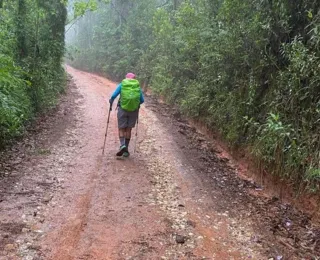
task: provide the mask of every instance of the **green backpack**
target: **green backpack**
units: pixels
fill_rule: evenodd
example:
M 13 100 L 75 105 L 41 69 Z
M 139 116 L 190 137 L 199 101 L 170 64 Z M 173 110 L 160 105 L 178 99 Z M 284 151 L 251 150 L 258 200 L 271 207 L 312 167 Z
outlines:
M 120 105 L 123 110 L 130 112 L 138 110 L 138 109 L 140 105 L 140 99 L 141 91 L 139 81 L 135 79 L 124 79 L 122 82 L 120 97 Z

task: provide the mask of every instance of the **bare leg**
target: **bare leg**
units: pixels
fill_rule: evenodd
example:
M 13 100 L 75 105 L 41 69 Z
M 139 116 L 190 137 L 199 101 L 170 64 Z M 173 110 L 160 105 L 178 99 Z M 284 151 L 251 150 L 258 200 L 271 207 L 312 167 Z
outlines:
M 127 139 L 131 139 L 131 136 L 132 128 L 126 128 L 125 131 L 124 137 Z
M 128 149 L 129 145 L 131 137 L 132 128 L 126 128 L 125 135 L 124 134 L 125 138 L 125 144 Z

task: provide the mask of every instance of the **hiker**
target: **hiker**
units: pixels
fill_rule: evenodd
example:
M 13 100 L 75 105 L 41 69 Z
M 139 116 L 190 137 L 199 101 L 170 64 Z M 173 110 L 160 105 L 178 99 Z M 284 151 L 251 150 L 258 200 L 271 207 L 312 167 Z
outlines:
M 120 93 L 118 105 L 118 114 L 117 112 L 119 134 L 120 144 L 120 149 L 116 155 L 119 156 L 129 157 L 129 145 L 131 137 L 131 132 L 135 125 L 138 119 L 139 109 L 141 104 L 144 103 L 144 97 L 138 80 L 136 80 L 136 75 L 132 73 L 128 73 L 123 81 L 119 84 L 109 100 L 110 106 L 110 110 L 112 110 L 112 105 L 114 101 Z

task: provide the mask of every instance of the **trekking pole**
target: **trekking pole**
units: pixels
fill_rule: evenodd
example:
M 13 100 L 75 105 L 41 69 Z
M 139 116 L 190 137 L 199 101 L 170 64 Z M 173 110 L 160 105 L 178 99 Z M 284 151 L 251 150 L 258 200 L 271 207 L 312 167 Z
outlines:
M 110 104 L 110 109 L 109 110 L 107 124 L 105 136 L 103 148 L 102 155 L 104 155 L 105 147 L 107 136 L 108 128 L 110 119 L 110 115 L 112 110 L 112 108 Z
M 138 132 L 139 118 L 139 114 L 138 112 L 137 120 L 136 124 L 137 123 L 136 129 L 135 140 L 134 150 L 134 154 L 136 152 L 136 148 L 138 136 Z

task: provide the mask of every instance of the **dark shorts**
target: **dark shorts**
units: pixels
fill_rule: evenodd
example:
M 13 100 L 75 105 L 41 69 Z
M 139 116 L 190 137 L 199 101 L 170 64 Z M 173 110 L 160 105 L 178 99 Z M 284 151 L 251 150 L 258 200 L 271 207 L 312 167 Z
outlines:
M 119 129 L 128 128 L 134 128 L 138 117 L 139 110 L 131 112 L 124 111 L 124 110 L 119 107 L 118 108 L 118 115 L 117 113 L 118 121 L 118 127 Z

